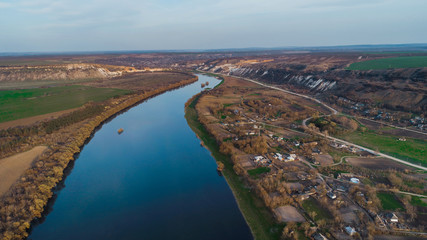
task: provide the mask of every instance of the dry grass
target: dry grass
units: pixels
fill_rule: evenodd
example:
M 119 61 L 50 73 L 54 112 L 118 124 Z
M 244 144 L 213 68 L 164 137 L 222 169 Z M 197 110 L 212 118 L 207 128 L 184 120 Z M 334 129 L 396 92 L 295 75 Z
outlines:
M 275 209 L 274 212 L 278 220 L 282 222 L 305 222 L 305 218 L 301 215 L 295 207 L 288 205 L 284 206 L 282 206 Z
M 322 166 L 326 166 L 334 163 L 333 158 L 331 155 L 327 154 L 321 154 L 323 155 L 318 155 L 314 157 L 320 164 Z
M 38 158 L 47 148 L 46 146 L 37 146 L 32 149 L 26 152 L 20 153 L 7 158 L 0 159 L 0 196 L 7 192 L 10 187 L 16 182 L 25 171 L 30 167 L 34 160 Z
M 83 85 L 106 88 L 115 88 L 133 90 L 139 90 L 148 91 L 167 86 L 171 84 L 177 83 L 184 80 L 193 78 L 194 76 L 190 74 L 179 72 L 142 72 L 140 73 L 129 73 L 122 76 L 113 78 L 101 79 L 94 81 L 84 83 Z

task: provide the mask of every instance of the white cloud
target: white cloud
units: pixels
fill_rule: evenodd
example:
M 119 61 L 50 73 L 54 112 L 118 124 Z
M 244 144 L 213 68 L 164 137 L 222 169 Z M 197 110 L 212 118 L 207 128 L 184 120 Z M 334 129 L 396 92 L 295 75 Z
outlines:
M 14 38 L 37 38 L 33 48 L 50 48 L 49 41 L 53 39 L 61 42 L 68 47 L 73 46 L 78 50 L 82 46 L 105 46 L 109 44 L 113 50 L 117 42 L 128 44 L 128 49 L 203 48 L 254 46 L 322 45 L 329 44 L 368 43 L 366 35 L 378 42 L 386 42 L 388 38 L 397 41 L 405 36 L 405 42 L 410 37 L 416 42 L 427 38 L 427 32 L 415 28 L 413 19 L 417 19 L 418 26 L 427 25 L 427 19 L 423 9 L 427 9 L 427 1 L 415 0 L 398 1 L 394 0 L 269 0 L 179 0 L 119 0 L 24 0 L 4 1 L 0 0 L 0 30 L 3 34 L 2 42 L 7 41 L 9 35 L 10 43 L 6 46 L 12 46 L 14 42 L 21 42 Z M 382 27 L 386 24 L 395 27 L 391 28 Z M 2 46 L 0 42 L 0 51 L 5 51 Z M 104 43 L 99 44 L 100 38 Z M 62 46 L 58 43 L 54 46 Z

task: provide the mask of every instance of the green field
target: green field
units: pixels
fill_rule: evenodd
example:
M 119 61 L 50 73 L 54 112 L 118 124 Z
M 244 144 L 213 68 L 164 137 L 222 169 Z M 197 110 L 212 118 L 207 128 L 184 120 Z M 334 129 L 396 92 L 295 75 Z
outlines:
M 382 208 L 385 210 L 392 210 L 403 209 L 403 208 L 402 204 L 398 201 L 394 195 L 395 194 L 389 193 L 377 193 L 377 195 L 381 202 Z
M 350 142 L 369 148 L 376 150 L 389 155 L 416 163 L 420 163 L 423 165 L 427 166 L 427 142 L 422 140 L 416 139 L 407 138 L 407 141 L 398 141 L 398 137 L 389 135 L 384 135 L 376 133 L 372 131 L 360 132 L 362 131 L 355 131 L 355 132 L 340 136 L 339 137 Z
M 412 56 L 408 57 L 397 57 L 378 59 L 364 61 L 360 62 L 353 63 L 346 69 L 353 70 L 372 70 L 385 69 L 408 68 L 414 68 L 427 67 L 427 56 Z
M 411 197 L 411 204 L 415 206 L 427 207 L 427 203 L 423 201 L 420 197 L 412 196 Z
M 251 176 L 255 177 L 261 174 L 265 173 L 270 172 L 270 168 L 266 167 L 259 167 L 254 169 L 248 170 L 248 174 Z
M 0 122 L 4 122 L 28 117 L 60 111 L 79 107 L 90 101 L 96 102 L 105 100 L 112 97 L 130 93 L 130 91 L 117 89 L 105 88 L 98 88 L 74 85 L 73 86 L 69 86 L 45 88 L 25 89 L 19 90 L 8 90 L 0 91 Z
M 319 203 L 314 198 L 310 197 L 310 198 L 304 201 L 303 201 L 302 205 L 304 209 L 307 213 L 314 212 L 316 213 L 315 219 L 313 220 L 317 221 L 323 219 L 327 220 L 332 219 L 332 217 L 330 213 L 325 209 L 321 207 Z

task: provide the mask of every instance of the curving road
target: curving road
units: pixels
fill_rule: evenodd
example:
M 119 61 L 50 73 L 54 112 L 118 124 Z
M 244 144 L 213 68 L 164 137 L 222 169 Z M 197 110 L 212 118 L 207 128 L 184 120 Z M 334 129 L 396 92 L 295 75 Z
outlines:
M 344 140 L 329 136 L 323 134 L 318 132 L 313 132 L 334 141 L 361 149 L 371 153 L 375 155 L 381 156 L 403 164 L 422 170 L 427 171 L 427 167 L 420 166 L 398 158 L 382 153 L 373 150 L 356 144 L 354 144 Z M 294 95 L 308 99 L 318 103 L 322 105 L 331 111 L 330 115 L 334 115 L 339 113 L 337 110 L 322 102 L 316 98 L 286 90 L 273 86 L 266 84 L 251 79 L 235 76 L 231 76 L 237 78 L 257 84 L 264 87 L 284 92 L 289 94 Z M 305 128 L 307 128 L 306 123 L 312 117 L 304 119 L 302 123 Z M 220 75 L 226 76 L 228 75 L 214 73 Z M 205 70 L 201 72 L 206 72 Z

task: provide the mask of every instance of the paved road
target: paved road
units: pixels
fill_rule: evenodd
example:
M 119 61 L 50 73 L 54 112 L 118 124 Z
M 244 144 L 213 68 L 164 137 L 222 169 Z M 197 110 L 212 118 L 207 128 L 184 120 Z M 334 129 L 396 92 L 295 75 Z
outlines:
M 401 159 L 396 158 L 392 156 L 378 152 L 368 148 L 358 145 L 333 137 L 329 136 L 325 136 L 325 135 L 321 133 L 315 132 L 316 134 L 324 136 L 329 139 L 341 143 L 358 148 L 362 149 L 373 154 L 388 158 L 394 161 L 419 169 L 426 171 L 427 171 L 427 167 L 425 167 L 411 163 Z M 233 76 L 231 76 L 237 78 L 251 82 L 267 88 L 269 88 L 284 92 L 290 94 L 309 99 L 318 103 L 329 109 L 331 111 L 331 115 L 334 114 L 338 114 L 339 112 L 335 109 L 331 107 L 317 99 L 309 96 L 297 93 L 287 90 L 282 89 L 278 87 L 272 86 L 250 79 L 241 77 Z M 303 120 L 303 126 L 307 127 L 306 122 L 312 118 L 308 118 Z M 218 75 L 222 75 L 224 74 L 220 74 Z
M 365 147 L 342 140 L 334 137 L 328 136 L 326 136 L 320 133 L 314 132 L 320 135 L 324 136 L 329 139 L 334 141 L 361 149 L 371 153 L 375 155 L 381 156 L 392 160 L 409 166 L 426 171 L 427 171 L 427 167 L 425 167 L 408 162 L 404 160 L 399 159 L 389 155 L 381 153 Z

